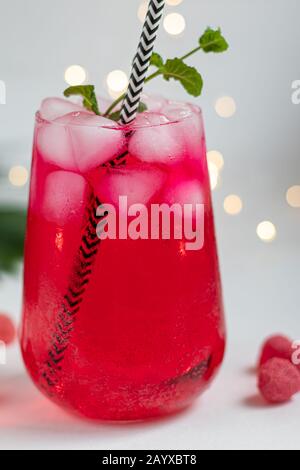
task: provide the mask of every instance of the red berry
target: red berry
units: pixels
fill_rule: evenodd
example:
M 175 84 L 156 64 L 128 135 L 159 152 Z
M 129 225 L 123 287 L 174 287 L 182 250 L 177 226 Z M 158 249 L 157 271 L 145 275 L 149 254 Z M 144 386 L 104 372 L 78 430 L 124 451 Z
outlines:
M 292 348 L 292 362 L 300 373 L 300 342 L 298 341 L 297 341 L 293 343 Z
M 280 335 L 275 335 L 266 340 L 263 346 L 260 357 L 259 363 L 259 367 L 266 363 L 268 361 L 273 358 L 277 358 L 286 359 L 291 361 L 293 351 L 292 348 L 292 341 L 288 338 L 284 336 Z
M 3 314 L 0 314 L 0 341 L 4 342 L 7 345 L 11 344 L 14 340 L 16 335 L 16 332 L 14 324 L 11 319 L 7 315 Z
M 260 368 L 258 382 L 258 387 L 261 393 L 267 402 L 275 404 L 278 403 L 283 403 L 289 401 L 296 393 L 300 392 L 300 375 L 296 367 L 288 359 L 272 358 Z

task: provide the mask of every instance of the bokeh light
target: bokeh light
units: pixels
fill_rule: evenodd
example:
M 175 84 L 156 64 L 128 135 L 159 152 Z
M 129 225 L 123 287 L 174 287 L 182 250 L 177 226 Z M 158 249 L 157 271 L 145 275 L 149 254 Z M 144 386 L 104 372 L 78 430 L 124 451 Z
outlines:
M 237 109 L 235 101 L 232 97 L 228 96 L 225 96 L 218 99 L 215 104 L 215 108 L 216 112 L 220 117 L 224 118 L 228 118 L 232 117 L 236 113 L 236 109 Z
M 256 231 L 258 236 L 262 241 L 267 242 L 271 242 L 275 239 L 277 235 L 277 231 L 275 226 L 272 222 L 268 221 L 264 221 L 259 224 L 258 223 L 257 229 Z
M 143 1 L 138 8 L 138 17 L 141 22 L 144 23 L 146 16 L 148 8 L 149 1 Z
M 300 208 L 300 185 L 296 185 L 291 187 L 290 187 L 287 192 L 286 197 L 288 203 L 291 207 L 296 208 Z
M 15 166 L 10 169 L 8 176 L 10 182 L 13 186 L 20 187 L 25 186 L 28 180 L 29 175 L 28 171 L 25 167 L 21 166 Z
M 181 14 L 177 13 L 171 13 L 167 15 L 166 16 L 164 20 L 164 27 L 167 33 L 171 35 L 180 35 L 184 31 L 186 27 L 186 23 L 185 19 Z
M 86 81 L 87 75 L 87 74 L 84 68 L 79 65 L 72 65 L 65 70 L 65 81 L 71 86 L 81 85 Z
M 166 0 L 166 4 L 170 6 L 177 6 L 182 3 L 183 0 Z
M 223 169 L 224 165 L 224 159 L 222 153 L 218 151 L 214 150 L 207 152 L 207 156 L 208 162 L 215 164 L 219 171 Z
M 224 201 L 224 209 L 227 214 L 232 215 L 237 215 L 241 212 L 243 207 L 243 203 L 240 197 L 237 195 L 232 194 L 232 195 L 227 196 Z
M 126 91 L 126 90 L 128 86 L 128 79 L 127 75 L 124 71 L 120 70 L 114 70 L 108 74 L 106 81 L 109 93 L 112 98 L 116 98 Z
M 208 162 L 208 166 L 209 172 L 211 189 L 213 190 L 217 188 L 220 182 L 220 176 L 219 171 L 216 165 L 212 162 Z

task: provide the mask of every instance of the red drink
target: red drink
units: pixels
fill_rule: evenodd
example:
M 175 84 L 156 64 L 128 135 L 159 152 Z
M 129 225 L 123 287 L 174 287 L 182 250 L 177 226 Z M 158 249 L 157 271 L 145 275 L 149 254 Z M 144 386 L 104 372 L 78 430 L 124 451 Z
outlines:
M 45 101 L 37 116 L 25 260 L 25 282 L 22 349 L 27 368 L 35 384 L 56 402 L 89 418 L 112 420 L 133 420 L 168 414 L 186 407 L 208 386 L 223 359 L 225 338 L 221 289 L 206 157 L 205 142 L 201 113 L 193 107 L 177 103 L 161 103 L 160 113 L 143 113 L 131 127 L 122 127 L 113 122 L 87 113 L 75 105 L 59 100 Z M 185 232 L 179 240 L 172 236 L 176 219 L 171 216 L 171 236 L 169 240 L 161 230 L 158 240 L 144 233 L 139 240 L 120 235 L 121 225 L 125 219 L 124 210 L 118 207 L 119 196 L 128 196 L 128 206 L 141 203 L 148 212 L 143 221 L 150 227 L 153 205 L 194 204 L 187 216 L 194 225 L 196 203 L 204 205 L 204 247 L 188 249 L 188 240 Z M 116 207 L 116 238 L 100 240 L 96 234 L 96 226 L 101 220 L 95 215 L 98 203 L 107 203 Z M 135 218 L 131 215 L 127 218 L 129 225 Z

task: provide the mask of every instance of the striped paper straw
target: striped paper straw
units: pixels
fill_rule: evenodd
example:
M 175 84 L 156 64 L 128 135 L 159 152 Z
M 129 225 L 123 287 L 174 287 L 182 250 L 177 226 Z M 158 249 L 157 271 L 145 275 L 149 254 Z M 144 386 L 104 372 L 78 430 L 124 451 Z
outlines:
M 97 216 L 97 208 L 101 203 L 92 193 L 87 212 L 87 221 L 82 236 L 81 243 L 78 249 L 68 288 L 58 310 L 52 334 L 51 343 L 47 356 L 41 371 L 41 384 L 47 391 L 52 396 L 52 389 L 59 384 L 63 361 L 69 347 L 75 320 L 80 311 L 81 304 L 84 300 L 84 295 L 92 274 L 93 267 L 101 242 L 97 237 L 96 230 L 98 221 Z M 126 124 L 134 120 L 136 116 L 155 41 L 162 16 L 165 0 L 151 0 L 149 6 L 138 49 L 133 65 L 132 72 L 126 97 L 124 101 L 121 116 L 121 121 Z M 127 153 L 126 151 L 113 162 L 113 166 L 121 164 Z
M 132 72 L 130 77 L 128 89 L 123 104 L 121 115 L 121 121 L 123 124 L 127 124 L 133 121 L 136 117 L 142 93 L 154 46 L 163 13 L 163 11 L 165 4 L 165 0 L 150 0 L 150 1 L 143 29 L 138 48 L 133 64 Z
M 40 371 L 41 378 L 40 382 L 42 387 L 52 396 L 52 389 L 56 387 L 60 382 L 63 361 L 69 347 L 72 334 L 77 316 L 80 312 L 81 303 L 84 301 L 84 295 L 92 274 L 92 270 L 101 242 L 96 233 L 96 229 L 100 219 L 97 215 L 97 210 L 101 203 L 92 192 L 86 213 L 86 222 L 82 234 L 81 242 L 74 260 L 74 264 L 70 278 L 68 287 L 57 311 L 52 330 L 51 341 L 47 354 L 47 357 Z

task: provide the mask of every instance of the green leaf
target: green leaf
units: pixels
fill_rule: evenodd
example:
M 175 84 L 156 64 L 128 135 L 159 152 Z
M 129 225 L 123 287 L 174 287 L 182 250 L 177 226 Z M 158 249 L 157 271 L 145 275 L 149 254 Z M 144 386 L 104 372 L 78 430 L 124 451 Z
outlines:
M 229 47 L 229 46 L 225 38 L 222 36 L 221 29 L 214 30 L 209 27 L 208 27 L 205 32 L 201 37 L 199 40 L 199 43 L 205 53 L 213 52 L 216 53 L 221 53 L 226 51 Z
M 152 55 L 150 62 L 150 65 L 159 68 L 159 69 L 163 67 L 164 63 L 163 59 L 159 54 L 154 52 Z
M 202 91 L 203 85 L 202 77 L 196 69 L 187 65 L 184 61 L 201 50 L 206 53 L 212 52 L 219 53 L 226 51 L 229 46 L 226 40 L 223 36 L 220 28 L 216 30 L 208 27 L 204 33 L 199 39 L 199 45 L 191 50 L 180 58 L 170 59 L 165 62 L 160 54 L 154 52 L 151 57 L 150 62 L 151 65 L 157 68 L 157 70 L 148 76 L 145 83 L 146 83 L 162 75 L 168 81 L 172 78 L 180 82 L 188 93 L 196 97 L 200 96 Z M 124 98 L 125 95 L 122 96 L 116 99 L 103 115 L 107 116 L 117 121 L 120 119 L 120 112 L 114 112 L 114 110 L 117 106 Z M 84 104 L 98 114 L 95 110 L 95 106 L 92 108 L 89 100 L 85 97 Z M 84 87 L 75 87 L 76 94 L 83 94 L 81 92 Z M 95 96 L 95 102 L 97 107 L 97 101 Z
M 110 117 L 108 118 L 117 122 L 120 120 L 121 110 L 119 110 L 117 111 L 112 113 L 107 117 Z M 141 113 L 146 111 L 147 110 L 147 106 L 142 102 L 140 102 L 138 109 L 138 113 Z
M 180 82 L 187 92 L 193 96 L 197 97 L 201 95 L 202 90 L 203 86 L 203 81 L 201 76 L 199 72 L 195 68 L 191 67 L 184 63 L 181 59 L 176 58 L 174 59 L 169 59 L 164 66 L 162 71 L 165 79 L 169 81 L 172 78 Z
M 13 271 L 17 263 L 23 257 L 23 250 L 26 219 L 26 211 L 20 209 L 4 208 L 0 208 L 0 224 L 1 228 L 0 233 L 0 271 Z
M 147 107 L 145 103 L 141 102 L 140 101 L 138 109 L 138 113 L 142 113 L 146 111 L 147 111 L 148 108 Z
M 64 96 L 66 97 L 75 96 L 73 95 L 82 96 L 83 98 L 83 104 L 86 109 L 90 111 L 93 111 L 96 115 L 100 115 L 97 99 L 95 92 L 95 87 L 92 85 L 82 85 L 78 86 L 72 86 L 68 88 L 64 91 Z
M 120 120 L 121 114 L 121 110 L 117 110 L 119 111 L 116 111 L 110 114 L 108 117 L 110 119 L 117 122 Z

